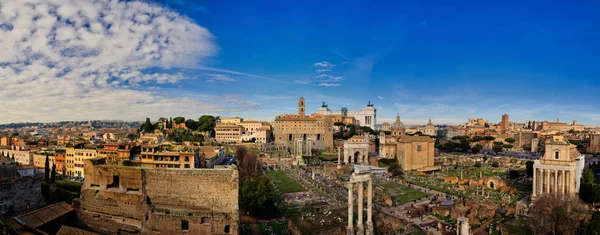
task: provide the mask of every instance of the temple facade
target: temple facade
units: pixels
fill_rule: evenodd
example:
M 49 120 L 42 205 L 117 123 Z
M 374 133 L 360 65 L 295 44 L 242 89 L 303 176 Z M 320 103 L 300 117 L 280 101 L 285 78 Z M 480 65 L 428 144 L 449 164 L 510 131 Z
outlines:
M 541 159 L 535 161 L 534 166 L 533 191 L 533 198 L 542 194 L 552 194 L 558 196 L 572 196 L 579 191 L 580 181 L 585 163 L 585 157 L 577 151 L 576 146 L 571 144 L 561 136 L 554 136 L 550 139 L 546 140 L 545 145 L 545 153 Z

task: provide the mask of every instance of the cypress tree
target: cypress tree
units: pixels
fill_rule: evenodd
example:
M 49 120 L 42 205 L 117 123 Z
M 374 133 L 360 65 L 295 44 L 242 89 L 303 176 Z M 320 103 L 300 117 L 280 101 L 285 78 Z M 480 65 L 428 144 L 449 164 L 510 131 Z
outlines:
M 55 183 L 56 177 L 56 165 L 54 164 L 52 165 L 51 178 L 51 183 Z
M 50 179 L 50 174 L 49 159 L 48 154 L 46 154 L 45 167 L 45 179 L 48 184 Z

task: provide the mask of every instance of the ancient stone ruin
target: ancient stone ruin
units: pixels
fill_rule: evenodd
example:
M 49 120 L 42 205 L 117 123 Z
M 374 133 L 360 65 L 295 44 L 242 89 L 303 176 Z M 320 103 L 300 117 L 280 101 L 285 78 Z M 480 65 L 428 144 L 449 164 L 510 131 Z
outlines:
M 73 205 L 83 228 L 101 233 L 120 234 L 143 234 L 158 233 L 181 234 L 238 234 L 239 217 L 238 202 L 238 170 L 229 167 L 210 169 L 148 169 L 144 168 L 103 165 L 102 160 L 98 160 L 94 163 L 87 159 L 85 166 L 85 181 L 83 185 L 80 199 L 74 201 Z

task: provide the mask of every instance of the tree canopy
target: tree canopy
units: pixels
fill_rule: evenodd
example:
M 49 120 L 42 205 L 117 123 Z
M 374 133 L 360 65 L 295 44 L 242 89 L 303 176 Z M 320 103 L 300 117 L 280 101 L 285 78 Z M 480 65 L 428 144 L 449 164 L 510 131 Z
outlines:
M 200 117 L 198 121 L 198 127 L 196 128 L 195 129 L 202 132 L 211 132 L 213 131 L 217 121 L 218 117 L 216 117 L 209 115 L 204 115 Z
M 146 133 L 153 133 L 154 129 L 154 125 L 151 122 L 149 118 L 146 118 L 146 120 L 144 124 L 142 125 L 141 130 L 145 132 Z
M 177 117 L 173 118 L 173 121 L 177 124 L 178 124 L 182 123 L 186 121 L 184 117 L 178 116 L 180 117 Z
M 505 142 L 507 142 L 511 144 L 515 142 L 516 140 L 513 138 L 507 138 L 506 137 Z

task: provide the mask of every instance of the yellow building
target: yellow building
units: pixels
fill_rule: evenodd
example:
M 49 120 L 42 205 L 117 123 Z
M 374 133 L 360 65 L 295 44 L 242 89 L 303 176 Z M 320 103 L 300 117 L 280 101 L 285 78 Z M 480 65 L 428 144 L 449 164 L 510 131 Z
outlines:
M 533 197 L 543 194 L 552 194 L 558 196 L 571 196 L 579 192 L 580 180 L 585 164 L 585 157 L 577 150 L 576 146 L 571 144 L 561 136 L 556 135 L 545 141 L 545 152 L 541 159 L 534 162 Z
M 428 171 L 438 169 L 434 167 L 434 156 L 435 152 L 434 148 L 435 142 L 431 137 L 427 136 L 411 136 L 406 135 L 400 136 L 397 140 L 397 152 L 398 160 L 403 170 L 407 171 L 414 170 L 424 171 Z
M 97 158 L 98 154 L 96 149 L 84 149 L 66 148 L 66 161 L 67 175 L 73 177 L 84 177 L 84 161 L 87 159 Z
M 301 97 L 298 102 L 298 115 L 290 114 L 279 115 L 275 119 L 273 130 L 276 145 L 282 146 L 293 147 L 298 140 L 306 141 L 310 139 L 313 148 L 320 149 L 333 148 L 333 117 L 316 114 L 309 116 L 305 116 L 305 100 Z
M 405 128 L 403 123 L 401 122 L 399 114 L 398 114 L 395 122 L 391 125 L 389 129 L 390 129 L 391 135 L 387 135 L 383 132 L 380 133 L 380 145 L 379 154 L 381 158 L 393 159 L 397 157 L 397 146 L 396 142 L 397 138 L 405 134 Z
M 241 142 L 241 137 L 244 131 L 244 127 L 238 125 L 230 124 L 217 124 L 214 129 L 215 129 L 215 138 L 218 142 L 225 143 L 236 143 Z
M 53 164 L 56 164 L 55 159 L 54 152 L 52 152 L 48 151 L 48 152 L 41 151 L 32 154 L 33 159 L 33 163 L 36 168 L 40 168 L 45 169 L 45 165 L 46 155 L 48 155 L 50 169 L 51 169 Z
M 232 124 L 236 125 L 242 122 L 244 122 L 244 119 L 240 117 L 234 117 L 230 118 L 220 118 L 220 123 L 225 124 Z
M 200 168 L 205 166 L 204 160 L 199 154 L 197 150 L 177 149 L 178 150 L 172 149 L 172 146 L 168 145 L 141 145 L 141 160 L 131 161 L 137 165 L 147 168 Z

